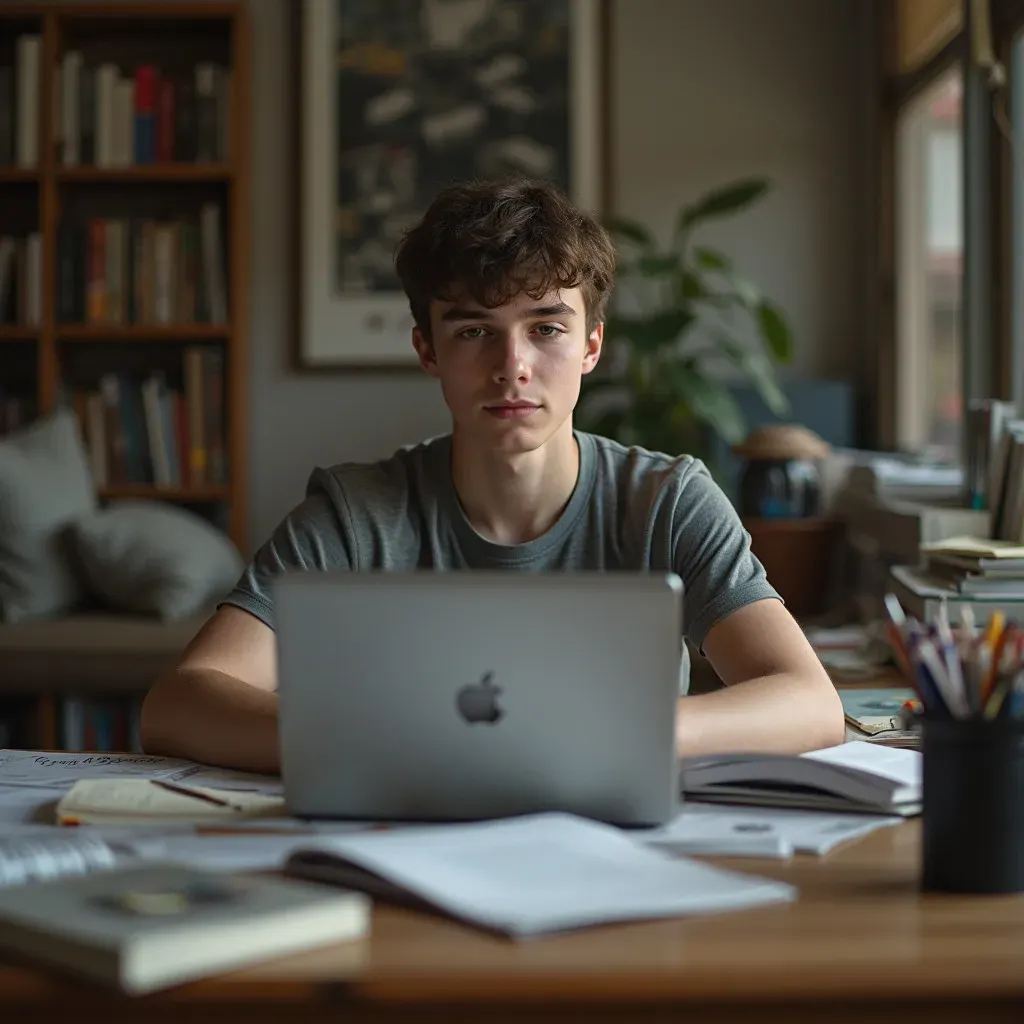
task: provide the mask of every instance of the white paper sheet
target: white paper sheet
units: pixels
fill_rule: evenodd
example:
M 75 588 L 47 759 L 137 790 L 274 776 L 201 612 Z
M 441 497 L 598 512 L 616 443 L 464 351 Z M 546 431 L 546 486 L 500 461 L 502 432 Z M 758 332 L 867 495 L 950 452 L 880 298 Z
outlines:
M 141 754 L 73 753 L 17 750 L 0 749 L 0 785 L 13 786 L 69 787 L 82 778 L 119 777 L 168 778 L 185 769 L 195 766 L 193 762 L 184 759 L 157 757 Z
M 199 786 L 223 790 L 257 793 L 269 796 L 283 796 L 283 783 L 280 777 L 263 775 L 220 767 L 195 764 L 165 777 L 170 781 L 181 781 L 193 786 Z
M 725 911 L 794 899 L 795 888 L 772 880 L 721 869 L 686 858 L 674 858 L 641 843 L 618 829 L 571 815 L 554 813 L 523 816 L 502 821 L 363 832 L 346 836 L 318 836 L 302 847 L 333 853 L 456 916 L 519 937 L 598 923 Z
M 281 778 L 200 764 L 187 759 L 163 757 L 134 753 L 73 753 L 4 749 L 0 753 L 0 785 L 71 787 L 77 780 L 108 777 L 164 779 L 174 781 L 187 781 L 193 785 L 277 795 L 284 793 Z
M 129 837 L 124 840 L 144 860 L 170 861 L 213 870 L 231 871 L 280 869 L 293 849 L 308 846 L 311 836 L 294 833 L 289 834 L 181 835 L 146 839 L 138 844 Z
M 639 837 L 644 843 L 675 852 L 692 855 L 767 857 L 785 859 L 797 852 L 822 855 L 840 844 L 903 821 L 902 817 L 853 814 L 831 814 L 799 810 L 735 807 L 687 802 L 675 820 L 663 828 L 642 832 Z
M 884 779 L 890 780 L 906 787 L 919 788 L 922 783 L 922 754 L 918 751 L 884 747 L 862 741 L 852 741 L 840 745 L 809 752 L 799 755 L 803 758 L 846 769 L 854 769 L 867 772 Z
M 0 784 L 0 832 L 7 824 L 15 824 L 36 822 L 40 824 L 53 825 L 54 821 L 53 812 L 56 804 L 66 792 L 66 787 L 48 787 L 40 785 L 10 785 Z

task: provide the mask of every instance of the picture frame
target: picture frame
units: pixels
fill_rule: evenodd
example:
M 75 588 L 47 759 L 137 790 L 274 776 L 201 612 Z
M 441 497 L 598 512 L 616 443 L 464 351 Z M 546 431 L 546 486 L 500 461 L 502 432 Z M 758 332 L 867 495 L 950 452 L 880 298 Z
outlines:
M 419 367 L 411 342 L 412 317 L 392 264 L 400 234 L 418 219 L 437 190 L 452 180 L 521 171 L 557 181 L 579 205 L 600 215 L 607 207 L 607 0 L 426 0 L 378 3 L 365 0 L 301 0 L 296 6 L 296 159 L 295 367 L 307 371 L 409 371 Z

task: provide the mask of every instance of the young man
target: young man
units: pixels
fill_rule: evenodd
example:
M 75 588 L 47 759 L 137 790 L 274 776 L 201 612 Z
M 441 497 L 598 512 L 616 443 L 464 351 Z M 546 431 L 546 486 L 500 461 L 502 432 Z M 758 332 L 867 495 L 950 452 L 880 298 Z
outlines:
M 274 617 L 269 583 L 281 570 L 382 569 L 635 570 L 676 571 L 684 581 L 685 630 L 727 685 L 714 693 L 680 698 L 676 733 L 680 755 L 737 750 L 796 752 L 842 742 L 844 732 L 842 708 L 833 686 L 802 633 L 768 582 L 732 506 L 699 462 L 685 455 L 653 453 L 573 430 L 572 415 L 583 375 L 594 370 L 602 351 L 604 307 L 614 276 L 614 251 L 605 230 L 546 184 L 514 182 L 458 184 L 443 191 L 399 249 L 397 268 L 415 320 L 412 341 L 424 370 L 439 382 L 452 419 L 451 434 L 401 450 L 376 464 L 345 464 L 312 472 L 305 499 L 286 517 L 172 671 L 155 683 L 144 704 L 141 736 L 146 751 L 269 772 L 277 768 Z

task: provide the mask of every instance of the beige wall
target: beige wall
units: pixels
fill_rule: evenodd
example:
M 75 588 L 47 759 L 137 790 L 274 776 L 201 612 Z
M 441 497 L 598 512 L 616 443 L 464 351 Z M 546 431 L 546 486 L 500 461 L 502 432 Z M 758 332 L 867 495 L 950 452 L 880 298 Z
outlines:
M 615 0 L 613 128 L 616 138 L 614 202 L 619 210 L 660 226 L 667 224 L 681 201 L 732 177 L 754 173 L 771 175 L 778 185 L 766 202 L 741 220 L 716 226 L 707 239 L 727 246 L 739 265 L 789 312 L 799 340 L 798 370 L 814 376 L 846 376 L 862 372 L 866 318 L 864 297 L 865 237 L 871 223 L 866 198 L 866 36 L 862 0 Z M 446 412 L 433 383 L 417 376 L 299 376 L 287 364 L 290 323 L 288 274 L 292 259 L 289 190 L 288 120 L 292 115 L 286 0 L 253 0 L 253 241 L 251 399 L 251 537 L 258 542 L 299 499 L 312 464 L 383 456 L 399 445 L 447 428 Z

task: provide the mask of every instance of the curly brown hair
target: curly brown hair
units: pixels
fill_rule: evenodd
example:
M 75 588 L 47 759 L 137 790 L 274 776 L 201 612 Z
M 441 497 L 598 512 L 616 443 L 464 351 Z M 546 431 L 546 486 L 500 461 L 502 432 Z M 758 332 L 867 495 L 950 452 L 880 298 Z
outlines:
M 558 188 L 547 182 L 523 178 L 459 182 L 444 189 L 435 197 L 419 224 L 405 235 L 397 251 L 396 268 L 417 326 L 430 339 L 430 300 L 453 301 L 461 290 L 486 307 L 498 306 L 521 292 L 537 299 L 557 288 L 580 288 L 584 299 L 588 334 L 604 317 L 605 304 L 614 282 L 615 250 L 607 232 L 596 219 L 575 206 Z

